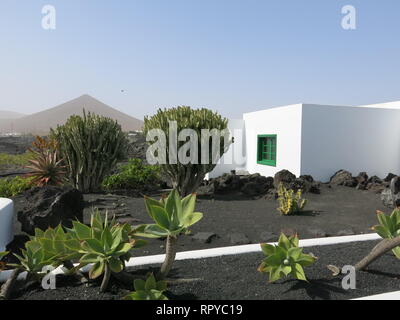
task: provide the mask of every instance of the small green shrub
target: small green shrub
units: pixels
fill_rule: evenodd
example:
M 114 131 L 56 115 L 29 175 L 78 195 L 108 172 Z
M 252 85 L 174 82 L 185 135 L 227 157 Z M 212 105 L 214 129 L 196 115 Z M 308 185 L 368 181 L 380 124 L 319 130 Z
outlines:
M 317 260 L 313 255 L 302 253 L 303 249 L 298 247 L 299 243 L 299 240 L 297 236 L 292 236 L 288 238 L 282 233 L 279 239 L 278 245 L 262 244 L 261 245 L 262 250 L 266 257 L 258 269 L 260 272 L 269 274 L 269 282 L 273 282 L 290 275 L 296 279 L 300 280 L 307 281 L 303 268 L 312 264 Z
M 296 193 L 291 189 L 287 190 L 281 182 L 278 189 L 278 200 L 280 205 L 278 209 L 282 215 L 290 215 L 298 213 L 302 211 L 307 204 L 307 200 L 302 198 L 302 191 L 300 188 Z
M 153 274 L 151 274 L 146 281 L 139 279 L 135 279 L 134 284 L 135 292 L 133 292 L 124 297 L 125 300 L 169 300 L 163 293 L 167 287 L 167 282 L 162 280 L 158 281 L 157 282 Z
M 0 197 L 1 197 L 7 198 L 15 196 L 31 188 L 32 186 L 32 178 L 28 178 L 17 176 L 18 177 L 0 179 Z
M 382 211 L 377 211 L 377 217 L 380 224 L 373 227 L 373 229 L 376 233 L 384 239 L 392 239 L 400 236 L 400 209 L 395 209 L 390 216 L 385 215 Z M 397 258 L 400 259 L 400 247 L 395 247 L 392 251 Z
M 119 172 L 116 174 L 111 175 L 105 178 L 102 184 L 103 189 L 109 190 L 116 189 L 142 189 L 146 186 L 156 185 L 159 181 L 160 177 L 160 166 L 153 166 L 144 164 L 142 160 L 138 159 L 130 159 L 128 164 L 121 166 Z

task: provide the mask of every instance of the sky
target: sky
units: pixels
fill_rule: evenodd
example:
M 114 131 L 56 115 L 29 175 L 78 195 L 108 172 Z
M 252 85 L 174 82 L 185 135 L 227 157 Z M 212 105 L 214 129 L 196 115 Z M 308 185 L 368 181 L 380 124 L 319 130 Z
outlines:
M 309 103 L 339 105 L 358 105 L 400 100 L 400 0 L 394 0 L 175 0 L 0 0 L 0 110 L 9 110 L 29 114 L 55 106 L 84 94 L 89 94 L 109 105 L 137 118 L 152 114 L 159 108 L 186 105 L 213 109 L 230 118 L 240 118 L 243 113 L 270 107 L 298 103 Z M 56 30 L 42 29 L 42 7 L 51 4 L 56 10 Z M 356 30 L 342 29 L 342 8 L 351 4 L 356 10 Z

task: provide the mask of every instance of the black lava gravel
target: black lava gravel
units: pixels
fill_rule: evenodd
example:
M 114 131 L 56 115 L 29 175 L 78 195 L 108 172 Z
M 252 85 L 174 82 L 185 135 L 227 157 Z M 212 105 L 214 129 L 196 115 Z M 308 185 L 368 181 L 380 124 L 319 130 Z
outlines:
M 374 247 L 377 241 L 371 241 L 336 245 L 305 248 L 306 253 L 311 252 L 319 258 L 317 263 L 305 269 L 309 282 L 304 282 L 291 279 L 280 280 L 273 284 L 267 283 L 267 275 L 257 272 L 257 268 L 263 258 L 263 253 L 255 253 L 203 259 L 176 261 L 170 278 L 198 278 L 202 280 L 188 283 L 171 285 L 167 294 L 171 299 L 188 300 L 194 299 L 209 300 L 233 299 L 246 300 L 300 300 L 321 299 L 325 300 L 348 299 L 400 290 L 400 262 L 391 254 L 387 254 L 371 265 L 369 271 L 356 273 L 356 290 L 344 290 L 341 285 L 343 276 L 333 277 L 331 272 L 325 267 L 330 264 L 339 266 L 354 265 Z M 101 300 L 119 299 L 125 295 L 131 288 L 112 282 L 109 293 L 98 294 L 98 282 L 87 286 L 80 285 L 70 278 L 64 277 L 58 277 L 57 290 L 45 291 L 36 286 L 17 294 L 15 298 L 19 299 L 46 300 Z M 131 271 L 142 273 L 154 268 L 156 266 L 145 266 L 138 270 Z

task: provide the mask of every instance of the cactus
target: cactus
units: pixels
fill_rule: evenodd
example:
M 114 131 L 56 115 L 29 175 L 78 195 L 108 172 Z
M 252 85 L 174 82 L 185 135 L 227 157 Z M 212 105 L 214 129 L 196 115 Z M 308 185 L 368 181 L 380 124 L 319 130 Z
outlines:
M 302 198 L 302 191 L 300 188 L 296 193 L 291 189 L 287 190 L 281 182 L 278 188 L 278 199 L 280 206 L 278 209 L 282 215 L 290 215 L 298 213 L 302 211 L 307 204 L 307 200 Z
M 192 129 L 196 131 L 198 139 L 198 159 L 197 163 L 182 164 L 182 163 L 173 164 L 169 157 L 170 152 L 168 142 L 166 148 L 166 164 L 161 164 L 161 168 L 171 180 L 174 188 L 178 190 L 181 196 L 185 196 L 196 191 L 204 179 L 205 175 L 210 172 L 215 168 L 218 159 L 213 159 L 211 149 L 209 153 L 208 164 L 202 164 L 201 157 L 201 129 L 211 129 L 223 130 L 227 129 L 228 120 L 217 113 L 207 109 L 193 109 L 187 106 L 179 106 L 179 107 L 168 109 L 159 109 L 155 115 L 151 117 L 145 117 L 144 122 L 144 133 L 146 134 L 153 129 L 161 129 L 165 134 L 167 143 L 169 140 L 169 121 L 176 121 L 178 134 L 183 129 Z M 219 145 L 219 153 L 221 157 L 228 149 L 230 142 L 228 141 L 225 142 L 222 134 Z M 177 146 L 178 150 L 186 142 L 178 142 Z M 202 142 L 211 146 L 211 137 L 208 142 Z
M 69 181 L 74 187 L 83 192 L 90 192 L 98 190 L 105 176 L 109 174 L 111 170 L 117 163 L 125 158 L 128 142 L 126 134 L 122 132 L 120 125 L 112 119 L 96 115 L 89 112 L 88 115 L 83 109 L 83 117 L 75 115 L 71 116 L 64 125 L 58 126 L 55 130 L 51 129 L 51 135 L 59 144 L 61 158 L 65 160 Z

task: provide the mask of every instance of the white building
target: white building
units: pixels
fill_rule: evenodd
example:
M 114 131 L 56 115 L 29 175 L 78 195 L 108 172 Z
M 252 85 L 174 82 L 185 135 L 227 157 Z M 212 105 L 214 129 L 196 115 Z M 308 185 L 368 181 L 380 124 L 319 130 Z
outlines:
M 231 134 L 235 139 L 228 154 L 224 156 L 209 177 L 214 177 L 233 170 L 242 170 L 252 173 L 259 173 L 265 176 L 271 176 L 285 168 L 298 176 L 309 174 L 318 180 L 326 182 L 337 171 L 341 169 L 349 170 L 354 176 L 363 171 L 371 175 L 384 177 L 390 172 L 400 174 L 400 102 L 395 102 L 354 107 L 305 104 L 299 104 L 273 108 L 244 114 L 243 119 L 230 122 Z M 233 164 L 225 164 L 225 158 L 234 159 Z

